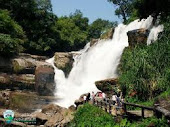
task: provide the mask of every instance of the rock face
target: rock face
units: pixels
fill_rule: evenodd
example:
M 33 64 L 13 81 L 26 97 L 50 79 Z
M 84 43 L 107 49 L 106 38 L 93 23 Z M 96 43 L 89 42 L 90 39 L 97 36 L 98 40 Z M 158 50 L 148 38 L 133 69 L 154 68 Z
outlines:
M 147 45 L 147 38 L 149 34 L 149 30 L 145 29 L 138 29 L 136 30 L 128 31 L 127 36 L 128 34 L 128 38 L 129 46 L 132 47 L 133 47 L 138 44 L 143 45 L 141 44 Z
M 31 74 L 23 74 L 19 75 L 13 74 L 0 73 L 0 89 L 4 89 L 19 90 L 29 90 L 34 91 L 35 77 L 35 75 Z
M 36 69 L 35 74 L 35 83 L 36 81 L 35 87 L 36 91 L 41 95 L 53 95 L 54 90 L 55 90 L 54 75 L 54 71 L 53 67 L 45 65 L 40 65 L 42 66 L 38 66 Z
M 73 66 L 73 61 L 74 63 L 73 57 L 80 54 L 79 52 L 56 52 L 54 58 L 54 63 L 57 68 L 63 70 L 66 76 L 68 76 L 68 75 L 71 70 Z
M 113 92 L 114 92 L 116 87 L 117 87 L 118 79 L 112 78 L 113 79 L 109 79 L 98 81 L 95 82 L 96 87 L 103 92 L 107 94 L 107 96 L 110 96 L 108 97 L 112 96 Z

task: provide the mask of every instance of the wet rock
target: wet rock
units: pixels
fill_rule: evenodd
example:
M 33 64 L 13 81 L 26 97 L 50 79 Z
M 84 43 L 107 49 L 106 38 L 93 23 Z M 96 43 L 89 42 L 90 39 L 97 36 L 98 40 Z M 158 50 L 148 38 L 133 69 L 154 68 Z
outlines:
M 54 76 L 54 70 L 52 66 L 50 65 L 46 66 L 48 65 L 42 65 L 37 67 L 36 66 L 35 77 L 35 90 L 40 94 L 38 95 L 48 96 L 53 95 L 55 89 Z
M 74 61 L 73 58 L 73 54 L 69 52 L 57 52 L 55 53 L 54 62 L 55 66 L 59 69 L 63 70 L 64 71 L 66 75 L 68 75 L 72 68 L 73 62 Z
M 115 87 L 117 87 L 118 79 L 112 78 L 110 79 L 109 79 L 98 81 L 95 82 L 96 87 L 103 92 L 108 96 L 110 96 L 108 97 L 112 96 L 113 93 L 111 92 L 114 92 Z
M 140 45 L 145 44 L 143 45 L 147 45 L 147 38 L 149 34 L 149 30 L 142 28 L 144 29 L 138 29 L 130 31 L 127 32 L 129 45 L 131 47 L 133 47 L 139 44 Z

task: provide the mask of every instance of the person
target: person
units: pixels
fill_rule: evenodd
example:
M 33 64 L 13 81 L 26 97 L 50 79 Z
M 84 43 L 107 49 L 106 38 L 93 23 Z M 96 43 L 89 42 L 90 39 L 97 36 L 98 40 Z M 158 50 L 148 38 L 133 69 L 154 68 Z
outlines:
M 114 93 L 112 97 L 113 105 L 117 104 L 116 103 L 116 99 L 117 97 L 115 93 Z
M 102 97 L 104 101 L 106 100 L 106 96 L 104 92 L 102 92 Z
M 87 94 L 87 99 L 85 100 L 89 101 L 90 99 L 90 93 Z
M 86 99 L 87 99 L 86 95 L 83 96 L 84 103 L 86 103 Z
M 120 96 L 120 94 L 118 94 L 116 98 L 117 107 L 121 107 L 122 106 Z
M 92 93 L 90 97 L 91 100 L 94 105 L 95 99 L 95 95 L 93 91 L 92 92 Z

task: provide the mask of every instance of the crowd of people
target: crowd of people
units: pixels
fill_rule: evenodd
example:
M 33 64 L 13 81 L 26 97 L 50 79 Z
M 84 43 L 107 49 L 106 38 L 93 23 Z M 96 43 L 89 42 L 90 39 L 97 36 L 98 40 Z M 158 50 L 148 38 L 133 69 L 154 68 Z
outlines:
M 119 108 L 122 107 L 122 103 L 121 103 L 124 99 L 123 100 L 122 93 L 121 92 L 115 93 L 117 92 L 114 92 L 111 98 L 108 98 L 106 94 L 103 92 L 97 92 L 96 95 L 93 91 L 92 93 L 88 93 L 88 94 L 83 96 L 84 103 L 88 102 L 90 99 L 94 104 L 95 100 L 100 100 L 104 101 L 111 100 L 113 105 L 116 105 L 118 109 Z

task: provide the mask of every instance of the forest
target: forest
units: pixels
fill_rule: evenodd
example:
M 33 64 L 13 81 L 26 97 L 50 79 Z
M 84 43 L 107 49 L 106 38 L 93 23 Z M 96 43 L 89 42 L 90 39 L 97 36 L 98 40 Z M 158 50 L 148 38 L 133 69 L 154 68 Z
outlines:
M 118 22 L 110 22 L 106 20 L 98 19 L 93 22 L 94 23 L 89 24 L 89 19 L 83 16 L 83 14 L 80 10 L 76 10 L 73 14 L 71 11 L 69 16 L 57 17 L 52 11 L 52 6 L 50 0 L 7 0 L 9 1 L 4 0 L 0 0 L 0 55 L 6 55 L 10 56 L 18 54 L 20 52 L 24 52 L 32 54 L 45 55 L 53 55 L 57 51 L 67 51 L 78 50 L 84 47 L 85 44 L 92 38 L 99 38 L 102 33 L 107 31 L 108 29 L 116 26 Z

